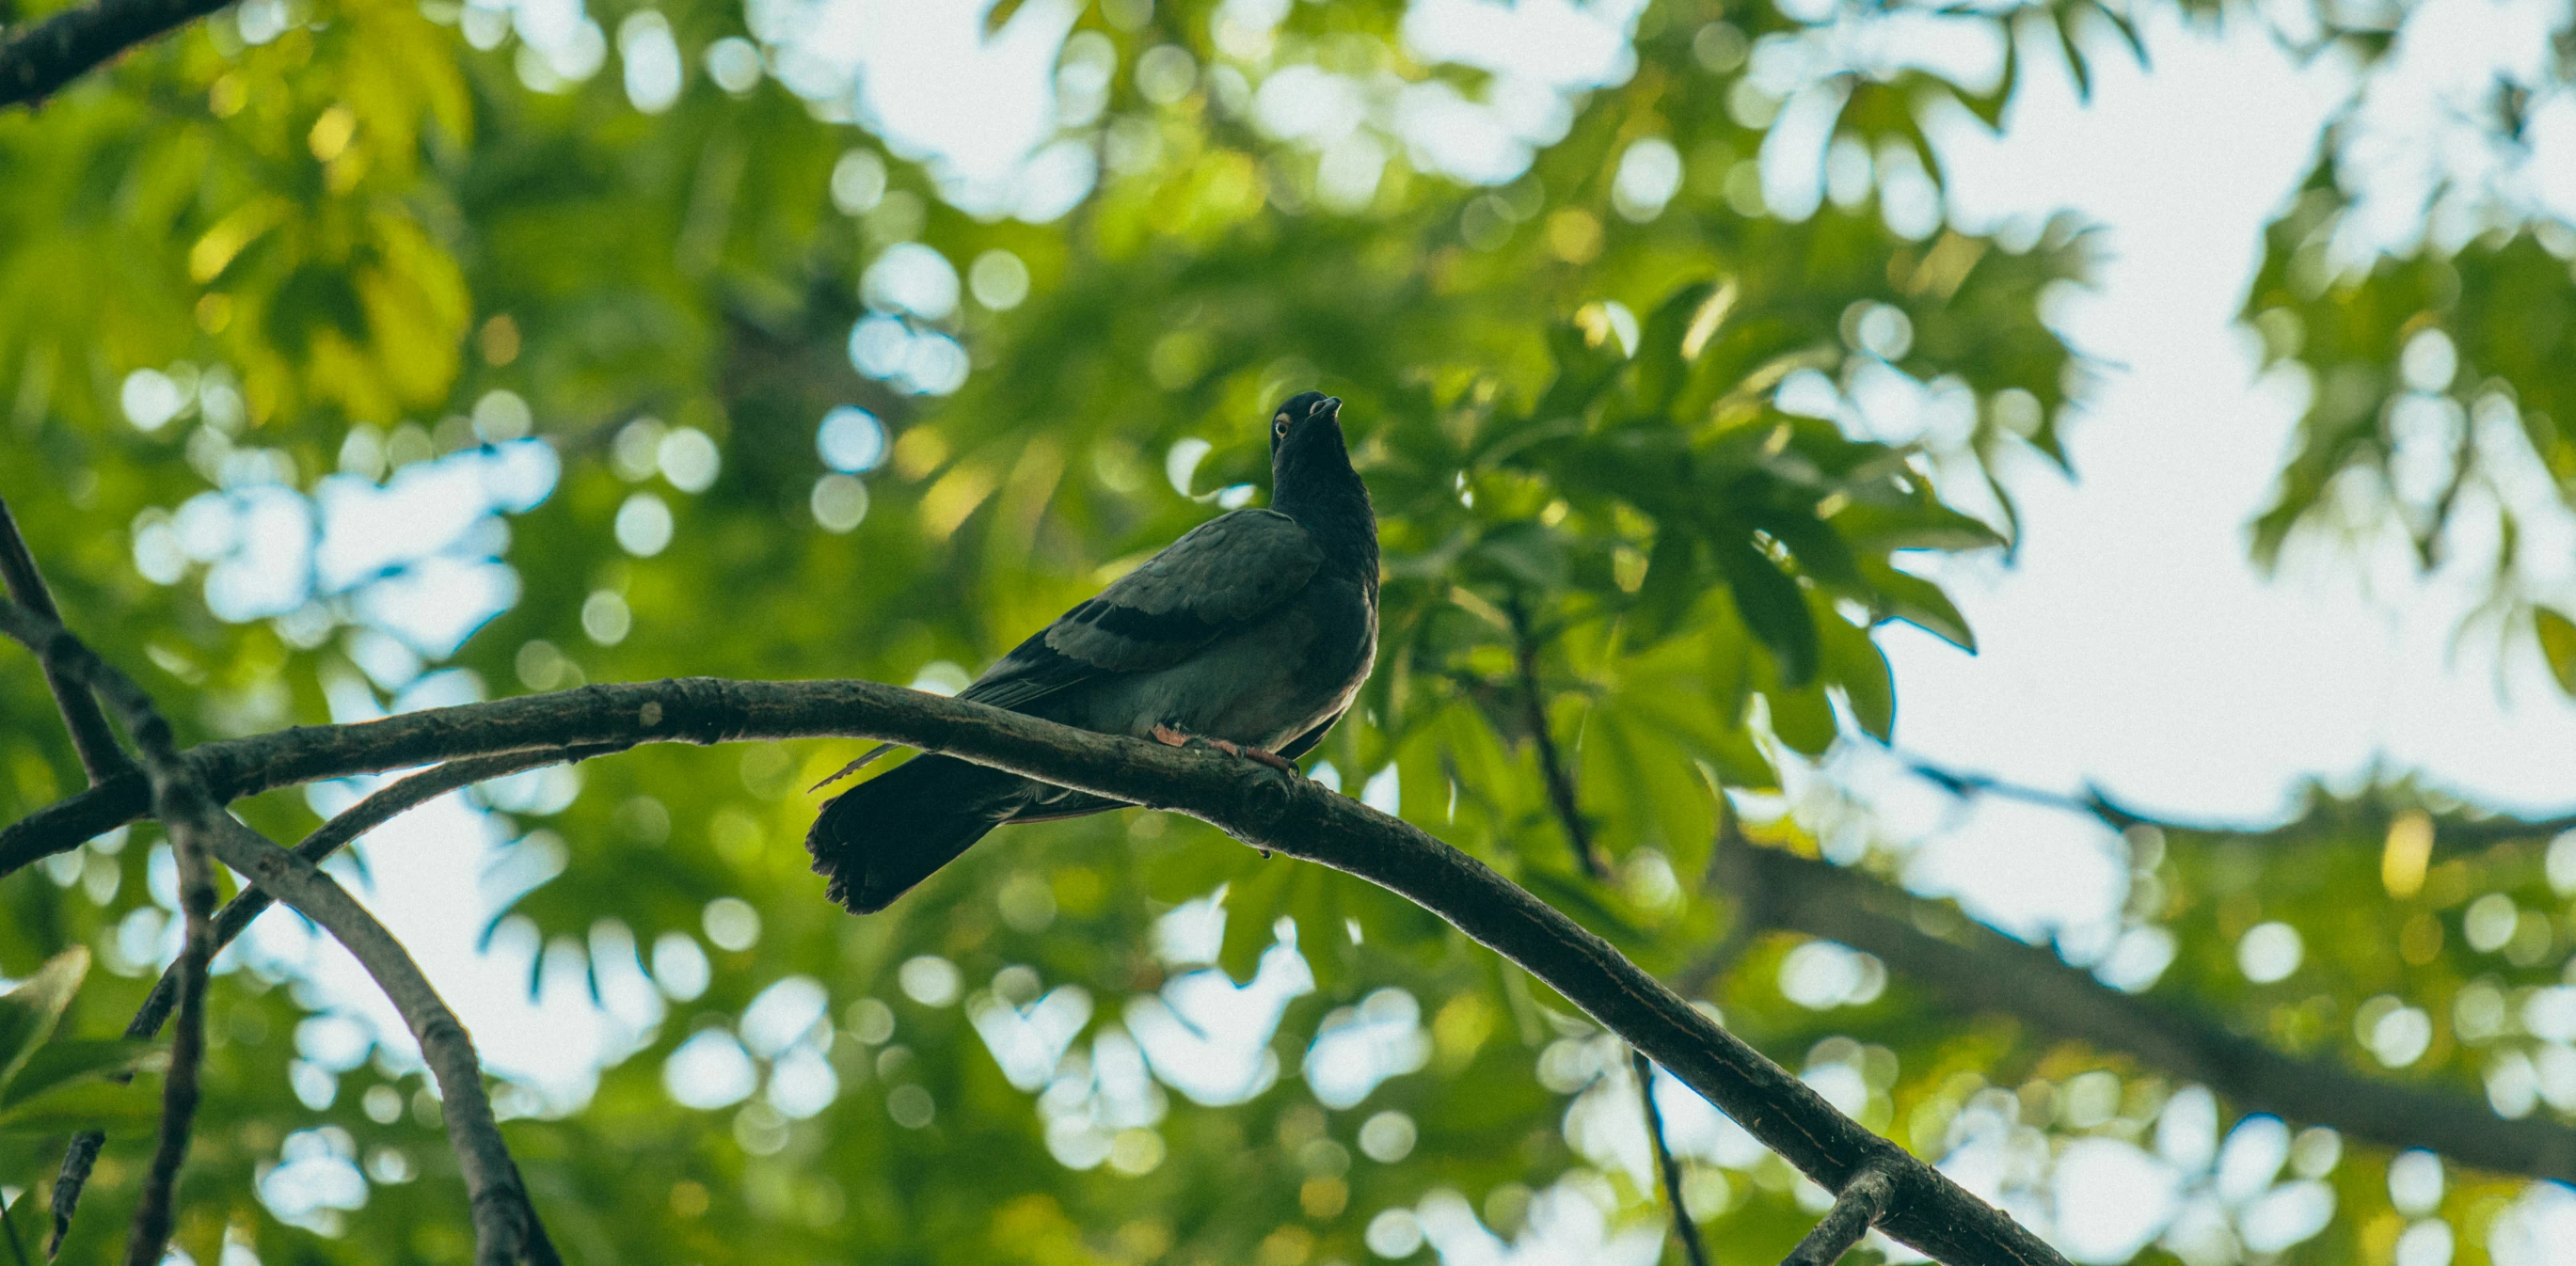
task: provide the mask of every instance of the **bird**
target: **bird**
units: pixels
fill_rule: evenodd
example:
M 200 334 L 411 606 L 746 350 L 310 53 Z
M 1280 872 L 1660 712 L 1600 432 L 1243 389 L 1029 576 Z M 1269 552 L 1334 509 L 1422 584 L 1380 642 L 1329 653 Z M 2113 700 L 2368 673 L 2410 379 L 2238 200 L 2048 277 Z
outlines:
M 1375 518 L 1366 486 L 1350 461 L 1337 398 L 1310 389 L 1286 399 L 1269 419 L 1273 493 L 1266 508 L 1239 508 L 1203 523 L 1021 643 L 964 690 L 959 697 L 1090 730 L 1182 746 L 1196 742 L 1296 773 L 1295 760 L 1315 747 L 1349 707 L 1374 665 L 1378 627 L 1379 553 Z M 882 910 L 1000 825 L 1070 818 L 1129 806 L 941 753 L 925 753 L 826 801 L 809 832 L 806 846 L 829 897 L 858 915 Z M 883 745 L 838 774 L 835 780 L 887 750 Z

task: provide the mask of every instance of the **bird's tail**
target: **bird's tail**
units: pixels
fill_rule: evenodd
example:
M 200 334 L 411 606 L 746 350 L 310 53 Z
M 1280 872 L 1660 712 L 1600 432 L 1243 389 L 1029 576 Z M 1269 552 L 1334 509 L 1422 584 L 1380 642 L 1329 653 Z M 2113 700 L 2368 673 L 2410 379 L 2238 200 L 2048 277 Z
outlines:
M 827 801 L 806 839 L 814 870 L 828 879 L 827 895 L 857 914 L 881 910 L 1023 808 L 1040 785 L 1018 775 L 946 756 L 926 754 Z

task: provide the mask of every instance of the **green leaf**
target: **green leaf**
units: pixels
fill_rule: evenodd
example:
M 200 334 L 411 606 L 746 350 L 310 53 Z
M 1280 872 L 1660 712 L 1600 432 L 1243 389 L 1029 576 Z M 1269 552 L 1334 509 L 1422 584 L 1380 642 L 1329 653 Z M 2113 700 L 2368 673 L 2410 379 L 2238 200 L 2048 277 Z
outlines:
M 1864 550 L 1885 551 L 1907 549 L 1962 551 L 2007 545 L 2006 539 L 1981 520 L 1937 503 L 1894 505 L 1856 502 L 1841 509 L 1827 521 L 1848 541 Z
M 23 1136 L 52 1136 L 97 1129 L 116 1137 L 152 1129 L 161 1108 L 159 1087 L 145 1080 L 123 1083 L 95 1079 L 64 1084 L 0 1112 L 0 1134 Z
M 989 39 L 997 35 L 1024 5 L 1025 0 L 995 0 L 984 15 L 983 30 L 985 37 Z
M 1995 88 L 1984 94 L 1971 93 L 1954 87 L 1953 91 L 1959 102 L 1992 131 L 2000 133 L 2002 115 L 2017 84 L 2018 70 L 2018 41 L 2010 25 L 2000 28 L 2006 54 L 2002 72 Z
M 2539 646 L 2562 690 L 2576 697 L 2576 624 L 2556 611 L 2546 608 L 2536 608 L 2535 617 Z
M 2053 15 L 2055 29 L 2078 95 L 2079 102 L 2090 103 L 2091 74 L 2084 54 L 2078 45 L 2072 26 L 2073 10 L 2061 10 Z
M 1564 550 L 1548 528 L 1534 521 L 1522 521 L 1502 525 L 1487 533 L 1470 552 L 1470 558 L 1481 570 L 1493 573 L 1516 586 L 1544 591 L 1560 588 L 1566 581 L 1567 565 Z
M 1582 328 L 1570 322 L 1558 322 L 1549 328 L 1547 341 L 1557 367 L 1557 375 L 1534 409 L 1533 420 L 1542 423 L 1584 414 L 1616 376 L 1624 362 L 1614 338 L 1593 343 Z
M 1277 939 L 1276 920 L 1286 912 L 1292 880 L 1300 862 L 1274 857 L 1265 860 L 1249 878 L 1228 884 L 1223 902 L 1226 917 L 1218 964 L 1237 985 L 1249 983 L 1258 971 L 1260 958 Z
M 1701 282 L 1680 286 L 1655 309 L 1642 326 L 1635 370 L 1638 402 L 1643 411 L 1659 417 L 1666 414 L 1688 380 L 1688 363 L 1682 347 L 1689 330 L 1715 290 L 1714 283 Z
M 76 946 L 53 957 L 32 977 L 0 998 L 0 1093 L 6 1093 L 12 1082 L 30 1062 L 36 1051 L 50 1038 L 83 979 L 91 959 L 86 947 Z
M 1891 741 L 1896 706 L 1893 673 L 1884 655 L 1866 630 L 1855 627 L 1840 617 L 1820 595 L 1813 604 L 1826 673 L 1842 690 L 1853 716 L 1865 731 L 1882 742 Z
M 1647 569 L 1629 612 L 1630 632 L 1639 646 L 1654 645 L 1672 634 L 1681 624 L 1701 589 L 1698 545 L 1695 537 L 1677 529 L 1661 533 L 1648 557 Z
M 1912 623 L 1972 654 L 1978 649 L 1972 629 L 1942 589 L 1936 583 L 1901 571 L 1880 559 L 1861 559 L 1859 566 L 1865 580 L 1880 600 L 1879 606 L 1885 615 Z
M 2140 33 L 2132 20 L 2099 0 L 2095 1 L 2090 7 L 2101 16 L 2110 22 L 2130 48 L 2140 68 L 2149 67 L 2150 59 Z
M 1767 691 L 1771 729 L 1791 749 L 1812 757 L 1824 755 L 1840 733 L 1830 702 L 1821 684 L 1811 684 L 1803 689 Z
M 1794 688 L 1810 683 L 1818 667 L 1817 633 L 1798 583 L 1747 541 L 1716 547 L 1717 559 L 1747 625 L 1777 661 L 1782 681 Z
M 33 1099 L 57 1087 L 86 1078 L 129 1073 L 156 1062 L 166 1053 L 161 1044 L 144 1039 L 68 1039 L 49 1042 L 37 1049 L 0 1093 L 0 1112 Z

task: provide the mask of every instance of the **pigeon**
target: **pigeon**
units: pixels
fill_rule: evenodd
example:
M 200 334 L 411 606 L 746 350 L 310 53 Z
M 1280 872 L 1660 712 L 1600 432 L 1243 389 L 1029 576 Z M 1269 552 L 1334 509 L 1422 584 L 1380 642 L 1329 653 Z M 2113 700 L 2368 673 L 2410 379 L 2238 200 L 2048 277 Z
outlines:
M 1341 400 L 1308 390 L 1285 401 L 1270 420 L 1274 492 L 1267 508 L 1240 508 L 1204 523 L 1020 644 L 958 696 L 1085 729 L 1181 745 L 1198 742 L 1295 773 L 1294 760 L 1316 746 L 1349 706 L 1374 665 L 1378 622 L 1379 556 L 1375 519 L 1366 487 L 1351 465 L 1339 419 Z M 1128 806 L 1121 802 L 941 754 L 924 754 L 827 801 L 806 838 L 814 870 L 827 879 L 827 895 L 857 914 L 881 910 L 1002 824 L 1069 818 Z

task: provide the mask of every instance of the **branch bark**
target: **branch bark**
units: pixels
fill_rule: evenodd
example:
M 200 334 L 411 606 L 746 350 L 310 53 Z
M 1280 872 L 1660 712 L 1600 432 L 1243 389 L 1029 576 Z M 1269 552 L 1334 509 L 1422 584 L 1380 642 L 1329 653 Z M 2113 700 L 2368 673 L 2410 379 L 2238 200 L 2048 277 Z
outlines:
M 1838 1196 L 1830 1210 L 1784 1259 L 1783 1266 L 1832 1266 L 1886 1214 L 1894 1187 L 1893 1178 L 1883 1171 L 1874 1169 L 1858 1174 Z
M 0 43 L 0 109 L 22 103 L 35 104 L 88 71 L 139 44 L 222 7 L 229 0 L 95 0 L 90 4 L 60 12 Z
M 1919 899 L 1863 874 L 1749 842 L 1736 846 L 1763 893 L 1757 914 L 1769 926 L 1830 940 L 1870 953 L 1962 1009 L 2007 1014 L 2099 1048 L 2120 1051 L 2173 1077 L 2207 1084 L 2244 1109 L 2332 1127 L 2354 1137 L 2396 1149 L 2425 1147 L 2477 1168 L 2576 1183 L 2576 1129 L 2544 1120 L 2500 1118 L 2481 1100 L 2365 1077 L 2329 1060 L 2292 1057 L 2165 1004 L 2111 989 L 2043 947 L 2028 945 L 1976 924 L 1945 903 Z
M 193 749 L 188 765 L 221 795 L 238 795 L 295 782 L 542 746 L 836 736 L 884 740 L 946 753 L 1092 793 L 1199 817 L 1256 846 L 1341 869 L 1402 894 L 1524 967 L 1718 1107 L 1828 1189 L 1840 1190 L 1873 1165 L 1895 1175 L 1895 1193 L 1883 1230 L 1953 1266 L 2064 1262 L 2054 1249 L 1926 1165 L 1844 1116 L 1809 1088 L 1662 986 L 1601 939 L 1473 859 L 1419 830 L 1321 786 L 1216 752 L 1176 748 L 1084 731 L 978 704 L 862 681 L 771 683 L 697 678 L 616 684 L 416 713 L 358 725 L 302 728 Z M 29 846 L 66 835 L 74 843 L 138 811 L 113 783 L 39 815 L 49 820 L 16 836 L 19 857 L 41 856 Z
M 477 1242 L 477 1266 L 512 1266 L 523 1261 L 558 1266 L 559 1260 L 541 1225 L 494 1118 L 470 1036 L 399 941 L 372 914 L 309 861 L 282 848 L 226 815 L 217 825 L 213 850 L 224 862 L 325 929 L 355 957 L 390 999 L 412 1032 L 439 1085 L 445 1122 L 469 1192 Z

